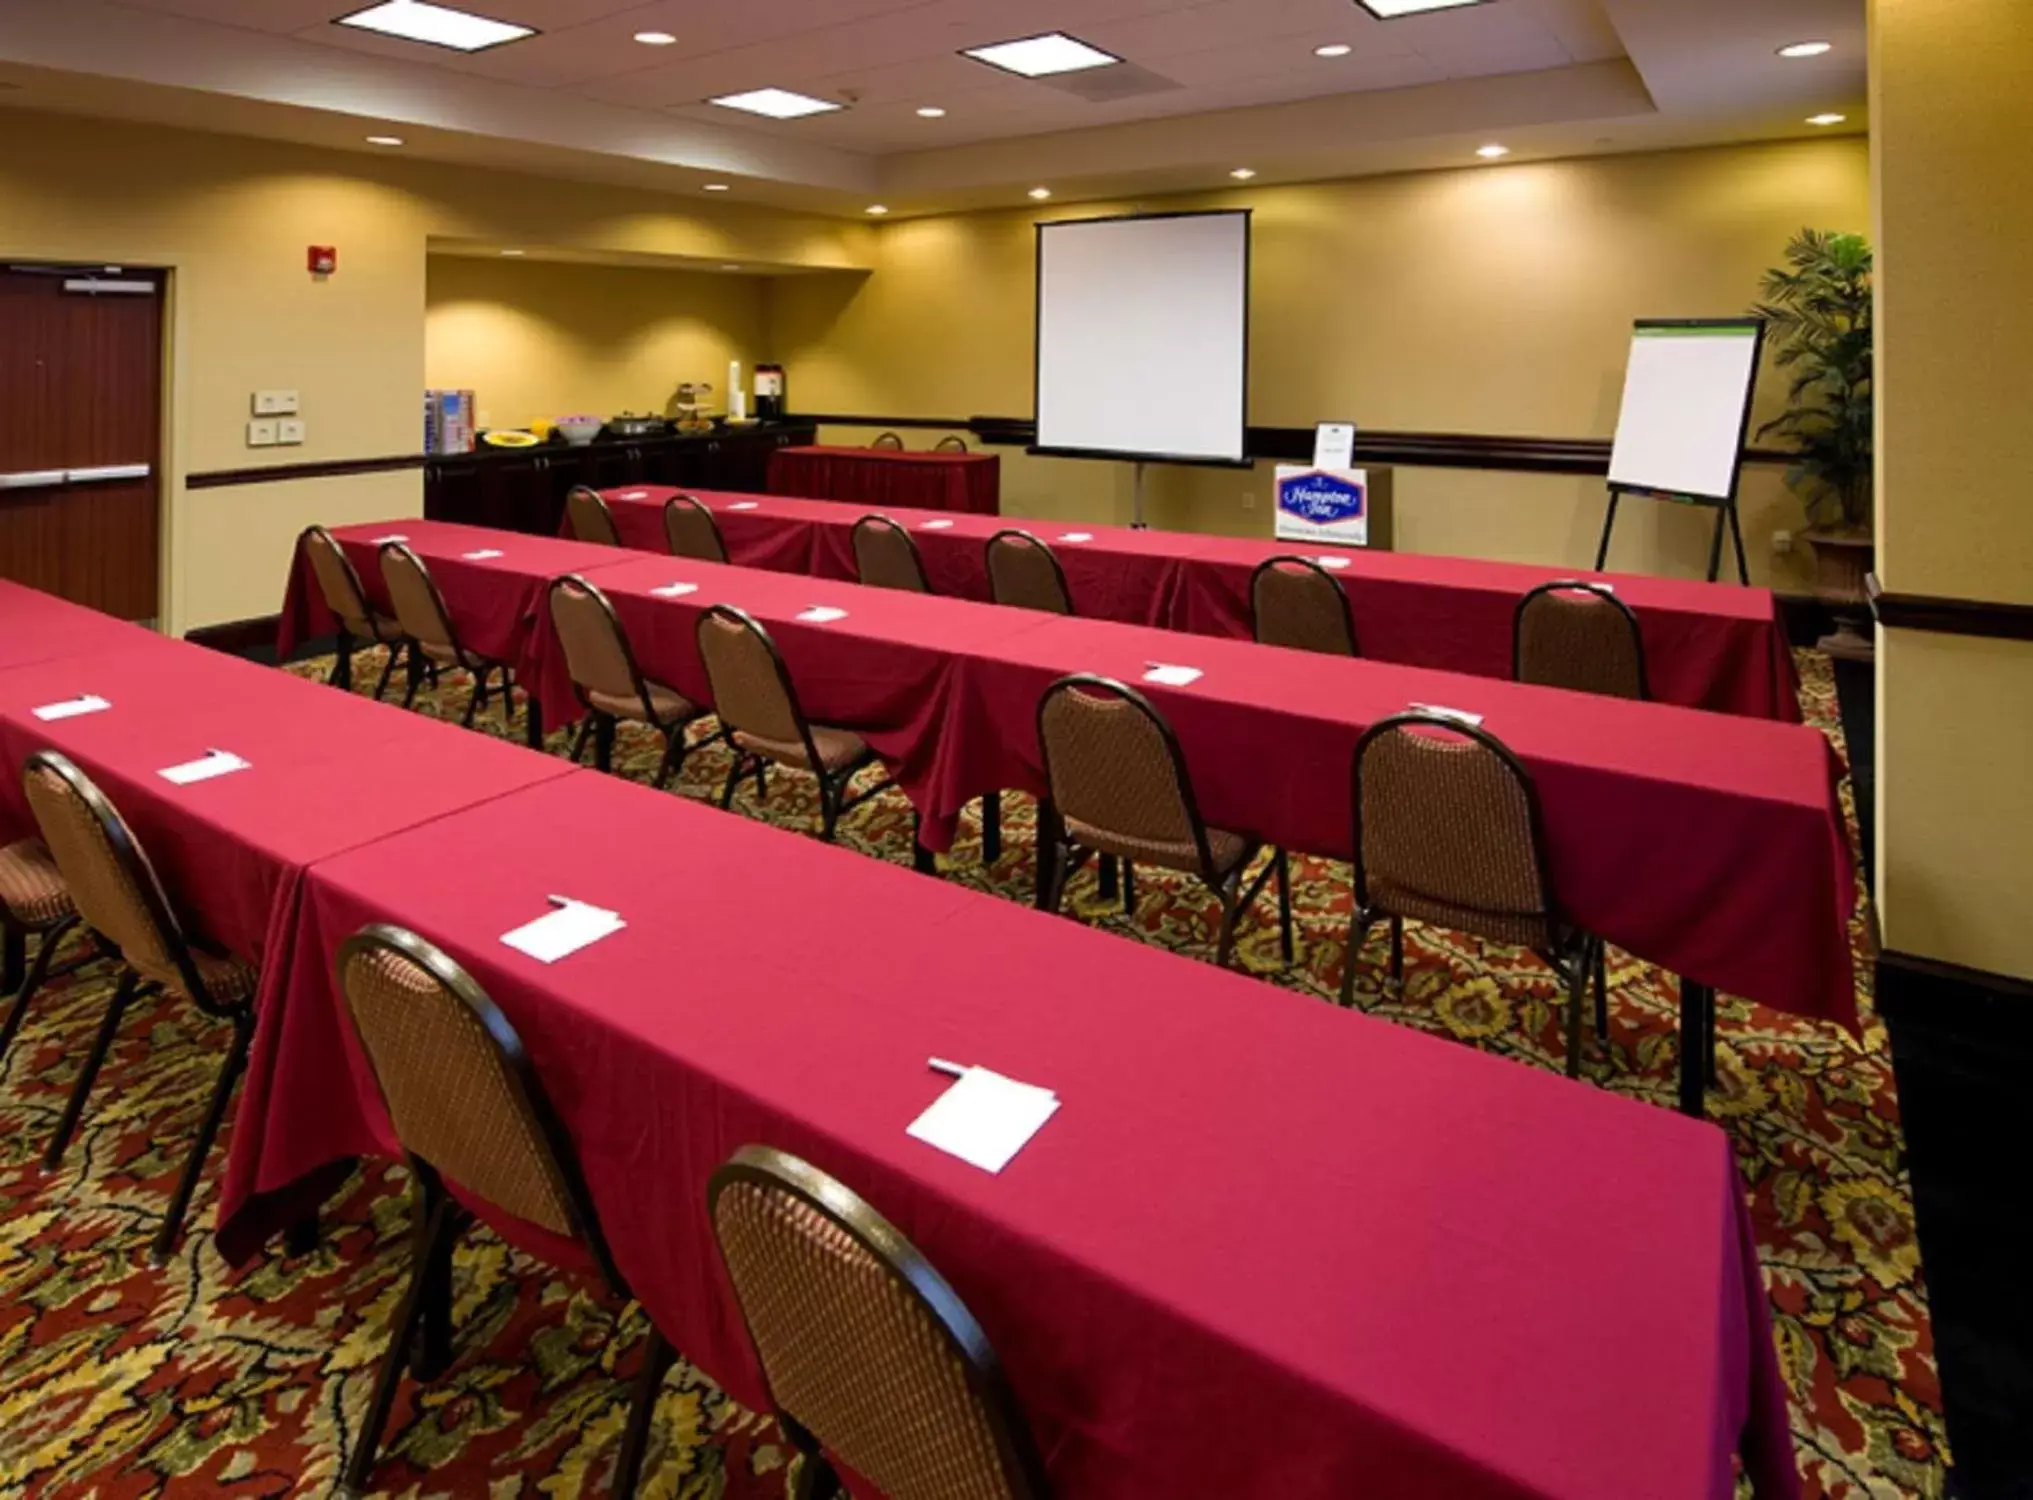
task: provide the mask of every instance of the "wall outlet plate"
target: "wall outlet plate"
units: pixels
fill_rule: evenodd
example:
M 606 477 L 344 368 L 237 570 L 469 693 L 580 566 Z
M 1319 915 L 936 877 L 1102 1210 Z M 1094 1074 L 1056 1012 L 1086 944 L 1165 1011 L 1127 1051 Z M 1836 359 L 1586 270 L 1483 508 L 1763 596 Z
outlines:
M 306 439 L 306 422 L 300 418 L 291 417 L 278 420 L 275 424 L 277 431 L 276 441 L 282 445 L 301 445 Z
M 252 409 L 255 416 L 293 415 L 299 411 L 299 393 L 294 390 L 267 390 L 254 392 L 252 400 Z
M 248 422 L 246 441 L 248 447 L 260 447 L 273 446 L 278 443 L 277 421 L 271 419 L 259 419 Z

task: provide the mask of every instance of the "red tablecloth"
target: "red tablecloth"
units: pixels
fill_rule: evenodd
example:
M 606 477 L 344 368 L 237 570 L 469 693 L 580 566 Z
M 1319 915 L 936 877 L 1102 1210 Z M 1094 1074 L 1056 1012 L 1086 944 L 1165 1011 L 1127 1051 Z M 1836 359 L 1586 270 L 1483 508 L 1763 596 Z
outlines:
M 988 1331 L 1065 1500 L 1192 1494 L 1303 1500 L 1367 1493 L 1517 1500 L 1727 1500 L 1738 1435 L 1763 1495 L 1798 1493 L 1768 1313 L 1729 1145 L 1716 1129 L 621 782 L 585 773 L 321 863 L 307 878 L 286 1004 L 241 1111 L 222 1214 L 228 1251 L 243 1256 L 273 1222 L 249 1192 L 278 1190 L 336 1157 L 393 1150 L 391 1135 L 331 988 L 335 946 L 371 920 L 408 924 L 461 961 L 515 1023 L 572 1137 L 620 1268 L 672 1343 L 751 1405 L 762 1395 L 704 1217 L 706 1176 L 742 1143 L 761 1142 L 801 1155 L 860 1190 L 939 1266 Z M 1001 1175 L 989 1176 L 907 1138 L 904 1128 L 945 1085 L 924 1063 L 933 1054 L 975 1062 L 1057 1090 L 1064 1107 Z M 559 892 L 619 909 L 631 924 L 616 936 L 548 967 L 498 942 Z
M 1292 849 L 1344 859 L 1351 852 L 1350 765 L 1355 744 L 1369 724 L 1418 702 L 1478 712 L 1535 775 L 1558 895 L 1575 920 L 1619 947 L 1698 981 L 1805 1016 L 1856 1023 L 1849 922 L 1854 873 L 1837 791 L 1840 769 L 1827 738 L 1810 728 L 1217 639 L 661 557 L 601 570 L 594 581 L 612 598 L 644 673 L 710 703 L 694 642 L 697 617 L 716 602 L 742 606 L 772 630 L 813 719 L 858 730 L 880 752 L 921 816 L 926 847 L 948 849 L 961 808 L 995 789 L 1043 790 L 1034 719 L 1042 690 L 1060 675 L 1093 670 L 1140 686 L 1179 731 L 1204 815 L 1215 825 L 1252 832 Z M 519 676 L 558 724 L 578 715 L 547 620 L 533 634 Z M 1160 688 L 1140 681 L 1152 661 L 1197 667 L 1206 675 L 1188 688 Z M 846 609 L 846 619 L 815 625 L 794 619 L 813 604 Z M 696 593 L 667 600 L 650 591 L 674 583 L 697 584 Z
M 151 630 L 11 581 L 0 579 L 0 669 L 105 650 L 125 649 L 166 640 Z
M 525 651 L 529 622 L 540 607 L 548 581 L 566 573 L 584 573 L 626 559 L 622 550 L 572 540 L 547 538 L 444 522 L 419 519 L 359 524 L 332 529 L 377 609 L 390 611 L 379 555 L 381 543 L 399 537 L 426 563 L 467 649 L 496 660 L 515 662 Z M 292 563 L 281 619 L 277 651 L 286 658 L 301 643 L 331 634 L 337 626 L 300 550 Z M 465 553 L 500 550 L 499 558 L 470 560 Z
M 127 818 L 165 881 L 204 935 L 251 962 L 265 964 L 294 916 L 296 880 L 309 862 L 569 771 L 566 765 L 199 646 L 159 640 L 0 672 L 0 833 L 17 836 L 35 829 L 21 789 L 20 768 L 34 750 L 53 747 L 81 765 Z M 250 760 L 251 768 L 195 785 L 174 786 L 155 773 L 202 756 L 215 747 Z M 113 705 L 105 711 L 53 722 L 37 720 L 33 708 L 96 693 Z M 264 973 L 264 991 L 278 976 Z
M 1776 600 L 1770 590 L 1456 558 L 1343 550 L 1339 579 L 1349 594 L 1363 656 L 1376 660 L 1500 678 L 1511 677 L 1512 614 L 1525 591 L 1556 578 L 1585 578 L 1610 583 L 1640 619 L 1653 695 L 1664 703 L 1799 723 L 1798 678 Z M 1076 611 L 1083 616 L 1247 640 L 1252 634 L 1249 590 L 1253 570 L 1269 557 L 1336 552 L 1295 543 L 881 508 L 914 534 L 935 593 L 987 600 L 986 541 L 1005 526 L 1025 528 L 1052 546 L 1066 573 Z M 714 511 L 734 564 L 854 579 L 851 528 L 860 515 L 829 502 L 688 490 Z M 663 553 L 662 506 L 674 488 L 631 486 L 604 492 L 626 546 Z
M 771 456 L 767 482 L 773 494 L 814 497 L 869 506 L 902 506 L 994 516 L 999 512 L 1000 457 L 989 453 L 915 452 L 827 446 L 780 447 Z

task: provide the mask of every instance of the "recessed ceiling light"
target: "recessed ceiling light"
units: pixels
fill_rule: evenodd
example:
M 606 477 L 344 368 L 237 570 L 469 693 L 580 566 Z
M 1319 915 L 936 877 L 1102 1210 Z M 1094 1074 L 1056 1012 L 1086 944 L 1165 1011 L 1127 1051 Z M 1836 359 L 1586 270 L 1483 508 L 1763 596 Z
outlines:
M 1229 175 L 1233 178 L 1240 181 L 1247 181 L 1253 179 L 1258 175 L 1255 169 L 1245 167 L 1241 167 L 1231 171 Z
M 671 33 L 651 30 L 635 33 L 633 39 L 638 43 L 651 46 L 668 46 L 676 43 L 677 37 Z
M 477 52 L 535 35 L 535 28 L 501 21 L 421 0 L 391 0 L 337 19 L 337 24 L 465 52 Z
M 1828 112 L 1809 117 L 1806 123 L 1818 127 L 1828 127 L 1845 123 L 1847 119 L 1846 115 L 1840 113 Z
M 520 257 L 524 256 L 526 252 L 521 249 L 504 249 L 499 252 L 502 257 Z
M 1040 186 L 1030 190 L 1028 195 L 1031 199 L 1041 201 L 1049 199 L 1052 195 L 1052 190 L 1047 187 Z
M 1356 0 L 1359 4 L 1377 18 L 1385 20 L 1437 11 L 1461 8 L 1486 3 L 1486 0 Z
M 1477 156 L 1486 160 L 1494 160 L 1502 158 L 1510 154 L 1510 148 L 1504 145 L 1492 143 L 1481 147 L 1476 152 Z
M 371 135 L 365 138 L 367 143 L 383 147 L 401 147 L 404 143 L 404 139 L 400 137 L 391 135 Z
M 708 102 L 715 105 L 780 120 L 787 120 L 840 110 L 842 105 L 786 90 L 772 87 L 712 98 Z
M 880 216 L 887 215 L 890 211 L 886 205 L 880 204 L 873 204 L 866 208 L 865 213 L 871 216 Z
M 1777 56 L 1788 59 L 1803 59 L 1821 56 L 1832 51 L 1832 44 L 1826 41 L 1808 41 L 1788 45 L 1778 49 Z
M 737 264 L 722 264 L 720 269 L 725 272 L 740 272 L 743 268 Z
M 730 184 L 717 183 L 706 183 L 702 185 L 702 191 L 719 193 L 731 191 Z
M 1345 57 L 1351 54 L 1353 50 L 1352 45 L 1341 43 L 1321 45 L 1314 49 L 1314 55 L 1321 58 L 1330 59 L 1336 59 Z
M 962 54 L 1003 70 L 1027 77 L 1036 78 L 1120 64 L 1122 59 L 1063 33 L 1054 33 L 963 50 Z
M 944 118 L 948 112 L 943 108 L 933 106 L 919 107 L 916 112 L 919 117 L 927 119 L 935 119 Z

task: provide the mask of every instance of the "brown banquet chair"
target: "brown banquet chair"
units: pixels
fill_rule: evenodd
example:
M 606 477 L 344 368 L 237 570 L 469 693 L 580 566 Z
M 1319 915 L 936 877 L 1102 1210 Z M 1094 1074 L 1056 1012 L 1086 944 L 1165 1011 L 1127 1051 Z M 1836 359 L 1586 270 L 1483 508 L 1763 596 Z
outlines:
M 4 946 L 4 982 L 16 991 L 4 1021 L 0 1021 L 0 1061 L 4 1061 L 32 999 L 56 972 L 50 965 L 56 950 L 78 923 L 78 913 L 62 873 L 44 841 L 29 836 L 0 846 L 0 946 Z M 33 960 L 27 956 L 30 938 L 38 943 Z
M 729 559 L 716 519 L 710 510 L 692 495 L 678 494 L 667 500 L 664 509 L 664 528 L 668 548 L 673 556 L 724 565 Z
M 1294 954 L 1288 861 L 1280 848 L 1247 886 L 1244 878 L 1264 846 L 1252 836 L 1211 827 L 1202 819 L 1182 749 L 1170 725 L 1143 695 L 1116 680 L 1084 674 L 1058 679 L 1043 693 L 1036 718 L 1049 802 L 1040 809 L 1038 856 L 1044 909 L 1059 911 L 1069 878 L 1092 853 L 1196 875 L 1214 892 L 1221 906 L 1216 962 L 1229 964 L 1237 922 L 1274 876 L 1277 882 L 1281 947 L 1288 964 Z
M 985 566 L 994 603 L 1071 616 L 1074 611 L 1063 567 L 1048 545 L 1030 533 L 1014 527 L 996 532 L 985 546 Z
M 1319 564 L 1306 558 L 1286 556 L 1267 559 L 1253 573 L 1250 592 L 1254 638 L 1260 643 L 1326 654 L 1356 656 L 1360 654 L 1349 600 L 1339 580 Z
M 1357 961 L 1370 927 L 1380 920 L 1389 920 L 1391 979 L 1403 982 L 1403 921 L 1415 920 L 1511 947 L 1530 949 L 1552 968 L 1569 990 L 1567 1073 L 1580 1076 L 1583 1020 L 1590 976 L 1595 975 L 1601 1004 L 1600 941 L 1563 916 L 1550 878 L 1536 790 L 1528 771 L 1502 742 L 1481 728 L 1423 711 L 1384 718 L 1365 731 L 1353 756 L 1354 904 L 1341 995 L 1343 1005 L 1353 1004 Z
M 966 441 L 959 436 L 949 434 L 938 441 L 934 448 L 934 452 L 950 452 L 965 453 L 969 451 Z
M 75 764 L 57 752 L 45 750 L 31 754 L 22 773 L 26 800 L 85 927 L 123 960 L 119 980 L 42 1159 L 46 1171 L 59 1168 L 100 1070 L 129 1008 L 145 995 L 159 990 L 189 1001 L 207 1016 L 231 1022 L 233 1031 L 207 1107 L 150 1250 L 157 1264 L 165 1263 L 176 1246 L 189 1203 L 245 1062 L 252 1035 L 258 971 L 232 955 L 213 951 L 190 937 L 149 859 L 118 810 Z
M 812 724 L 805 715 L 785 663 L 768 631 L 747 613 L 728 605 L 716 605 L 702 614 L 697 627 L 698 650 L 706 670 L 713 706 L 734 752 L 720 805 L 727 810 L 744 775 L 754 775 L 759 800 L 767 795 L 766 768 L 771 764 L 813 773 L 818 781 L 823 840 L 833 841 L 841 816 L 892 784 L 888 776 L 850 796 L 848 788 L 856 775 L 879 759 L 865 741 L 849 730 Z
M 574 537 L 581 541 L 620 548 L 622 543 L 610 509 L 605 500 L 595 489 L 579 484 L 567 491 L 566 510 Z
M 491 675 L 500 672 L 504 724 L 513 720 L 512 674 L 509 664 L 474 653 L 462 644 L 441 594 L 423 561 L 403 542 L 387 542 L 379 550 L 383 574 L 408 655 L 408 682 L 402 706 L 410 709 L 427 674 L 435 687 L 441 669 L 466 670 L 474 685 L 461 723 L 469 728 L 487 701 Z
M 915 540 L 905 528 L 887 516 L 872 513 L 857 520 L 851 534 L 858 581 L 866 586 L 929 594 L 931 590 Z
M 1028 1426 L 988 1338 L 953 1289 L 898 1230 L 845 1185 L 797 1158 L 764 1146 L 743 1147 L 711 1177 L 707 1204 L 717 1242 L 782 1430 L 803 1459 L 793 1492 L 797 1500 L 821 1500 L 844 1492 L 829 1456 L 894 1500 L 1047 1500 L 1049 1486 Z
M 709 713 L 672 688 L 644 677 L 610 600 L 598 588 L 574 574 L 554 580 L 547 593 L 553 626 L 563 650 L 573 691 L 587 715 L 572 750 L 572 761 L 579 762 L 590 733 L 595 739 L 597 768 L 609 772 L 617 724 L 623 721 L 645 724 L 663 736 L 667 746 L 654 783 L 661 790 L 681 767 L 690 747 L 684 731 Z
M 364 1497 L 405 1366 L 422 1382 L 437 1379 L 451 1362 L 452 1251 L 458 1235 L 475 1220 L 474 1203 L 540 1231 L 530 1239 L 560 1246 L 560 1267 L 588 1276 L 625 1304 L 634 1298 L 613 1259 L 570 1140 L 513 1025 L 464 969 L 435 946 L 403 928 L 372 924 L 344 941 L 335 960 L 336 982 L 416 1185 L 411 1273 L 382 1358 L 369 1407 L 345 1466 L 340 1495 Z M 611 1494 L 634 1495 L 660 1382 L 673 1359 L 668 1343 L 653 1329 L 632 1401 Z
M 389 652 L 375 691 L 376 700 L 383 698 L 402 651 L 402 633 L 399 624 L 373 606 L 348 555 L 325 527 L 313 524 L 300 534 L 299 549 L 311 565 L 314 578 L 327 607 L 340 624 L 332 684 L 345 689 L 351 686 L 353 653 L 358 647 L 370 644 L 386 647 Z
M 905 447 L 902 438 L 896 433 L 892 431 L 885 431 L 876 437 L 869 445 L 872 450 L 902 451 Z
M 1558 580 L 1531 589 L 1519 601 L 1513 621 L 1513 673 L 1516 681 L 1642 701 L 1650 696 L 1641 628 L 1634 612 L 1608 586 L 1580 580 Z

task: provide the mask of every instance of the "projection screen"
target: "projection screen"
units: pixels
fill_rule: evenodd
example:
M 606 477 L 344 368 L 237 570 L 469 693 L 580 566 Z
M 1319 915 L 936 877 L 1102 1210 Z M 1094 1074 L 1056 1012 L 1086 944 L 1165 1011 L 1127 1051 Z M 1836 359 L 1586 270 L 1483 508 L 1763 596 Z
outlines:
M 1036 395 L 1037 451 L 1067 456 L 1159 461 L 1237 463 L 1245 459 L 1251 219 L 1247 210 L 1053 222 L 1038 227 Z

